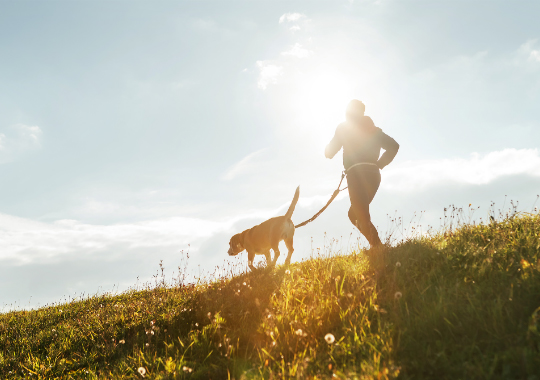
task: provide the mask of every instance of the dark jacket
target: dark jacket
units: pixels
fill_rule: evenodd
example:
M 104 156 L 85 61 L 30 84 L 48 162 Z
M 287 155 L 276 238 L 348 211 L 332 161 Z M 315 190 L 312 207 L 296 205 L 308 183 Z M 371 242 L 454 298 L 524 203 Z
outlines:
M 343 122 L 336 129 L 335 134 L 325 150 L 326 157 L 331 158 L 343 147 L 343 162 L 345 169 L 357 163 L 371 163 L 375 164 L 381 169 L 390 163 L 396 155 L 400 145 L 392 138 L 384 133 L 381 129 L 376 127 L 370 117 L 363 116 L 361 123 Z M 381 149 L 385 150 L 384 154 L 380 156 Z

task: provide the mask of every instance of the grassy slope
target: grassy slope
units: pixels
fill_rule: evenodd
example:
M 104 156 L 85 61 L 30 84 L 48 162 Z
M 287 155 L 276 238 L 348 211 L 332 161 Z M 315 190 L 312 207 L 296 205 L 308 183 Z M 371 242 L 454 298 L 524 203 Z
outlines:
M 453 233 L 405 242 L 370 259 L 363 253 L 326 258 L 320 257 L 284 268 L 245 275 L 208 284 L 133 292 L 111 297 L 100 297 L 32 311 L 12 312 L 0 315 L 0 378 L 141 378 L 136 369 L 144 366 L 147 378 L 251 378 L 310 377 L 385 378 L 502 378 L 537 379 L 540 370 L 540 216 L 525 215 L 486 226 L 465 226 Z M 335 342 L 329 345 L 324 338 L 327 333 L 335 335 Z

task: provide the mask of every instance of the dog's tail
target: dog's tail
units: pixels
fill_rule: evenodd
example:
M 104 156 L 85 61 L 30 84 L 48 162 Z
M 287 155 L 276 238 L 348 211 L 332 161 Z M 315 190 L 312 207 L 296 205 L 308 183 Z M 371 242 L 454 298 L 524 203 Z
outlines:
M 299 199 L 299 185 L 296 190 L 292 201 L 290 206 L 285 215 L 286 219 L 290 219 L 295 209 L 295 207 Z

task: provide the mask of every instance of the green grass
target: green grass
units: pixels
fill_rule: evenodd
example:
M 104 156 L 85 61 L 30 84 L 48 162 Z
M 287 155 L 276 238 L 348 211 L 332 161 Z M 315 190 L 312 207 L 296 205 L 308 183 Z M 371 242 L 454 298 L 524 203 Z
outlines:
M 142 291 L 133 291 L 114 296 L 105 296 L 29 311 L 8 312 L 0 315 L 0 378 L 52 378 L 127 379 L 142 378 L 137 369 L 144 368 L 146 379 L 302 378 L 419 379 L 540 379 L 540 215 L 521 215 L 486 225 L 465 225 L 456 230 L 403 242 L 369 258 L 363 251 L 344 256 L 316 257 L 294 265 L 199 284 L 174 287 L 160 286 Z M 336 340 L 329 344 L 325 339 L 331 333 Z

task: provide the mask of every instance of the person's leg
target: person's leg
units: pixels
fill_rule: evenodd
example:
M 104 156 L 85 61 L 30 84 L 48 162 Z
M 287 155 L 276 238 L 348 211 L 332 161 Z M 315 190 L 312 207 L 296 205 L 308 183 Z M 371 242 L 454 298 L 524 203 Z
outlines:
M 369 210 L 369 205 L 372 201 L 379 187 L 381 179 L 380 172 L 379 170 L 371 172 L 366 172 L 365 177 L 365 181 L 367 188 L 367 199 L 368 205 L 369 227 L 373 246 L 378 246 L 382 244 L 377 231 L 371 220 Z
M 350 220 L 360 231 L 366 238 L 372 247 L 377 246 L 382 244 L 375 228 L 371 221 L 369 209 L 369 206 L 380 184 L 380 173 L 373 171 L 357 170 L 348 174 L 347 178 L 349 189 L 349 194 L 351 202 L 351 207 L 348 214 Z

